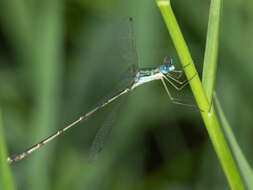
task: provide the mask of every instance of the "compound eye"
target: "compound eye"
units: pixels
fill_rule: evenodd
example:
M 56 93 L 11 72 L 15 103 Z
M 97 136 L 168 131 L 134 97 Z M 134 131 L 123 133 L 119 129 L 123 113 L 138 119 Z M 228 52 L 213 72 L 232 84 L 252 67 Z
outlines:
M 165 56 L 164 61 L 165 64 L 167 64 L 171 65 L 173 62 L 173 58 L 170 56 Z
M 170 57 L 170 62 L 171 66 L 173 63 L 173 59 L 174 58 Z
M 164 66 L 163 64 L 161 68 L 162 72 L 167 73 L 169 72 L 169 66 L 166 64 L 164 64 Z

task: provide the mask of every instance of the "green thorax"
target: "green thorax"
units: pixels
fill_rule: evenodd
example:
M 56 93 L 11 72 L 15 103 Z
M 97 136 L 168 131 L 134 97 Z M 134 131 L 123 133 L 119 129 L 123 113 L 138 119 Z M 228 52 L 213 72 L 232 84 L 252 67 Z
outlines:
M 145 77 L 152 76 L 160 72 L 160 69 L 158 68 L 143 68 L 139 70 L 139 78 Z

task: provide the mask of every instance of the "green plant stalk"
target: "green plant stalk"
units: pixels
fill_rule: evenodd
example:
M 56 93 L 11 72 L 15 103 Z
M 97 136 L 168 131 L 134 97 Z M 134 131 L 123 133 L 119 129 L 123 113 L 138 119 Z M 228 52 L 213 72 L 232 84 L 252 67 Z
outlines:
M 227 143 L 225 139 L 216 115 L 215 111 L 211 107 L 211 109 L 198 75 L 197 75 L 190 81 L 190 85 L 198 106 L 201 110 L 201 114 L 211 140 L 222 167 L 230 185 L 231 189 L 244 189 L 241 177 L 240 177 L 238 169 L 232 156 L 231 152 Z M 160 9 L 162 15 L 167 27 L 173 42 L 178 53 L 182 66 L 184 67 L 189 64 L 191 64 L 185 68 L 185 73 L 188 79 L 191 79 L 197 72 L 187 46 L 184 39 L 177 22 L 170 4 L 170 1 L 166 0 L 156 0 L 157 4 Z
M 219 26 L 220 21 L 221 9 L 222 0 L 212 0 L 210 6 L 209 16 L 208 29 L 207 36 L 205 53 L 204 60 L 203 72 L 202 79 L 202 83 L 207 97 L 209 102 L 213 101 L 212 100 L 212 94 L 214 87 L 216 75 L 217 59 L 218 52 Z
M 15 190 L 16 188 L 12 178 L 10 167 L 6 161 L 7 155 L 7 151 L 5 142 L 4 137 L 2 123 L 2 115 L 0 110 L 0 179 L 2 184 L 2 188 L 0 189 L 11 190 Z

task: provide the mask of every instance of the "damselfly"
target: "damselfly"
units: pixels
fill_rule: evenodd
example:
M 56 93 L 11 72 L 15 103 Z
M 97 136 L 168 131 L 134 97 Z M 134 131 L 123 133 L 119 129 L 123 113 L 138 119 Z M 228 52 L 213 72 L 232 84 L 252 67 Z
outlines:
M 129 38 L 131 45 L 133 59 L 134 63 L 129 70 L 132 77 L 131 83 L 125 89 L 121 89 L 117 91 L 113 95 L 106 98 L 100 103 L 88 112 L 80 117 L 76 120 L 48 137 L 44 139 L 40 142 L 34 145 L 23 152 L 13 156 L 8 157 L 7 160 L 10 163 L 23 159 L 25 157 L 49 142 L 66 131 L 70 129 L 80 122 L 88 119 L 92 115 L 99 110 L 112 102 L 123 95 L 133 90 L 137 87 L 149 82 L 156 80 L 160 80 L 162 83 L 168 96 L 172 103 L 190 106 L 194 106 L 195 105 L 186 104 L 177 99 L 173 98 L 166 85 L 166 81 L 171 85 L 177 90 L 180 90 L 188 84 L 189 80 L 180 81 L 179 78 L 182 76 L 183 70 L 176 70 L 173 61 L 172 57 L 168 56 L 164 58 L 163 64 L 156 67 L 150 68 L 139 68 L 137 63 L 138 59 L 136 51 L 136 47 L 133 28 L 133 23 L 131 23 L 130 28 L 131 38 Z M 131 17 L 128 22 L 134 22 Z M 175 74 L 179 76 L 175 77 Z

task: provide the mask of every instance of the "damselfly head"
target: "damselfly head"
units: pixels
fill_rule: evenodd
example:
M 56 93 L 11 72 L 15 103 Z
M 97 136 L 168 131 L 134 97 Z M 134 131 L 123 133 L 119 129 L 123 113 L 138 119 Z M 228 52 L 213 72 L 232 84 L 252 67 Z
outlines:
M 164 64 L 161 66 L 160 67 L 161 72 L 165 74 L 169 73 L 171 71 L 175 70 L 175 66 L 173 64 L 173 58 L 170 56 L 165 56 L 164 60 Z

